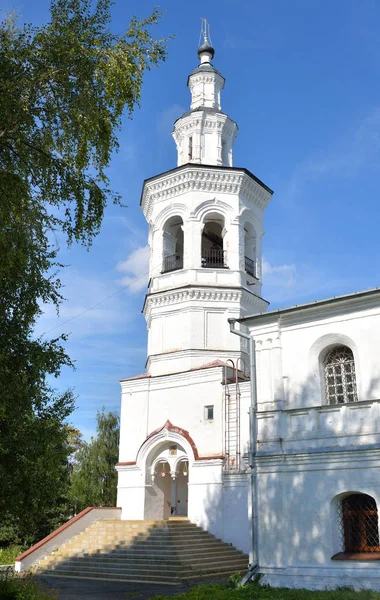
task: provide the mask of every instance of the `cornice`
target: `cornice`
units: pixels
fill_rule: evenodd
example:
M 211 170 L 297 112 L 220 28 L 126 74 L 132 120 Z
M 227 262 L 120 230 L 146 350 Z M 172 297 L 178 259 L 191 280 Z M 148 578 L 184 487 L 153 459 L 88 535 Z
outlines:
M 152 310 L 158 307 L 171 306 L 191 301 L 200 302 L 209 302 L 221 304 L 242 303 L 250 308 L 257 311 L 262 310 L 262 304 L 265 300 L 249 291 L 243 288 L 237 288 L 217 289 L 209 287 L 186 287 L 167 291 L 157 292 L 151 295 L 147 294 L 144 305 L 143 313 L 149 323 Z
M 204 129 L 208 130 L 217 129 L 223 129 L 223 136 L 233 135 L 235 139 L 238 129 L 237 124 L 227 115 L 224 113 L 218 113 L 210 114 L 199 111 L 194 111 L 178 119 L 174 126 L 173 136 L 179 141 L 191 131 Z
M 148 222 L 152 222 L 152 214 L 155 203 L 173 199 L 186 193 L 201 191 L 213 194 L 228 194 L 243 195 L 245 199 L 257 206 L 260 210 L 264 210 L 271 199 L 272 192 L 251 174 L 243 169 L 188 164 L 144 182 L 141 203 L 142 209 Z
M 326 319 L 336 317 L 343 315 L 347 318 L 347 313 L 352 312 L 357 312 L 380 308 L 380 288 L 375 288 L 346 295 L 329 298 L 309 303 L 298 305 L 261 314 L 253 314 L 238 320 L 248 327 L 272 325 L 279 321 L 282 327 L 287 327 L 292 325 L 301 324 L 313 320 Z

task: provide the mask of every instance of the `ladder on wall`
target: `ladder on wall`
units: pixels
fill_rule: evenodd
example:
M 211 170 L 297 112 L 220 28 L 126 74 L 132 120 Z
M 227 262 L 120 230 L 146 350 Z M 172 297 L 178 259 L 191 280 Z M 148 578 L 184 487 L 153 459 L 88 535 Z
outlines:
M 237 472 L 242 470 L 240 423 L 241 417 L 241 403 L 240 401 L 241 395 L 239 383 L 240 378 L 244 380 L 248 378 L 245 371 L 245 366 L 242 360 L 238 358 L 235 365 L 234 361 L 230 359 L 226 361 L 224 369 L 224 434 L 225 438 L 224 443 L 225 459 L 224 470 L 228 472 Z

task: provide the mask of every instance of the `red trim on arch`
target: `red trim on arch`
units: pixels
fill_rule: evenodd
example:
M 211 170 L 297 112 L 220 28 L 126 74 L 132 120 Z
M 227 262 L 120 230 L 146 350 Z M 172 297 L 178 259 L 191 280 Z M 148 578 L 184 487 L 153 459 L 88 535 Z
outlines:
M 147 440 L 156 435 L 164 429 L 172 432 L 177 433 L 186 439 L 190 445 L 193 451 L 195 460 L 199 460 L 199 455 L 197 447 L 194 441 L 190 435 L 188 431 L 181 428 L 172 424 L 168 419 L 165 424 L 152 432 L 148 435 L 144 443 L 140 446 L 139 450 L 140 452 L 141 447 L 145 444 Z
M 127 462 L 118 462 L 116 465 L 116 467 L 121 466 L 132 466 L 136 465 L 136 461 L 131 461 Z

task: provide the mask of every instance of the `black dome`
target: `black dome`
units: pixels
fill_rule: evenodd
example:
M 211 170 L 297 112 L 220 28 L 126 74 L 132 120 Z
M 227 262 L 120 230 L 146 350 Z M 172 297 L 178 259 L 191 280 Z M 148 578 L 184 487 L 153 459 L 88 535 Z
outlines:
M 211 55 L 211 59 L 214 57 L 215 51 L 213 47 L 208 43 L 205 43 L 199 47 L 198 50 L 198 57 L 200 60 L 202 54 L 206 52 L 210 54 Z

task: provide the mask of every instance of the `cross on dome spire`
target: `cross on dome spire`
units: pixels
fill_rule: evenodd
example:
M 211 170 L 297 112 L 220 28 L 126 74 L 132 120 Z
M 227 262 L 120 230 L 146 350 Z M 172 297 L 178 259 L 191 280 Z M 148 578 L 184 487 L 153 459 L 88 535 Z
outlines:
M 203 38 L 203 43 L 199 46 L 198 51 L 198 56 L 201 62 L 201 64 L 209 62 L 214 58 L 215 51 L 212 45 L 211 37 L 210 32 L 210 25 L 205 18 L 201 18 L 201 23 L 202 21 L 201 28 L 199 44 Z

